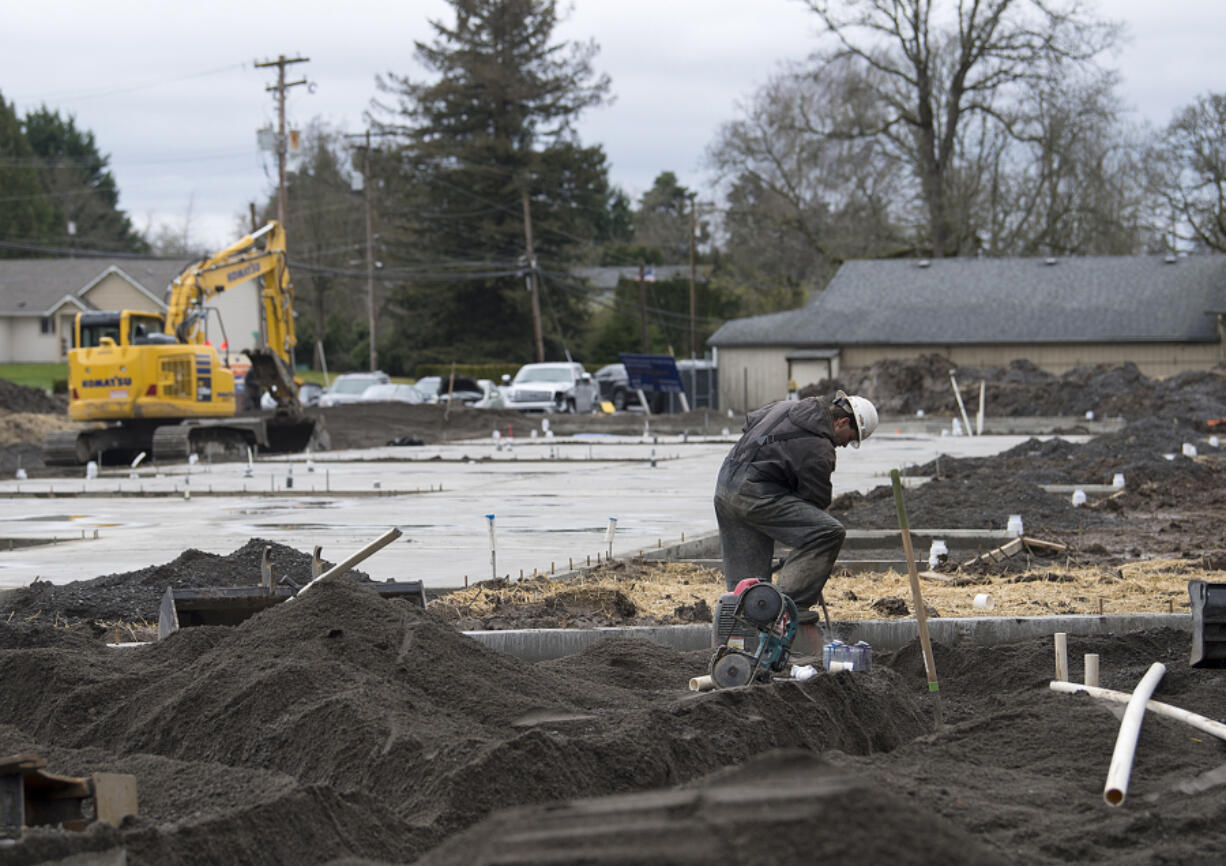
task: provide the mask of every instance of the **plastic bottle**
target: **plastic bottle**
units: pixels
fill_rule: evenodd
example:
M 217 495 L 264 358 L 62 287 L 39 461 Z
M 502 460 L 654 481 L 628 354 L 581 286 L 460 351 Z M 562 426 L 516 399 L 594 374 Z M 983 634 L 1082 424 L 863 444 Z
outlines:
M 844 653 L 846 649 L 846 645 L 843 641 L 835 639 L 823 647 L 823 668 L 828 671 L 832 661 L 845 661 Z

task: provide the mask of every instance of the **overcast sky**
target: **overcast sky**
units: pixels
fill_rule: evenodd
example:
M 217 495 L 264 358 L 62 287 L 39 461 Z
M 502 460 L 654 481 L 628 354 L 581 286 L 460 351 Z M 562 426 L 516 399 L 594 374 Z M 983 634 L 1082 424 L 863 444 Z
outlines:
M 275 157 L 258 150 L 256 129 L 276 122 L 274 99 L 264 88 L 275 82 L 275 70 L 252 65 L 281 55 L 311 58 L 289 68 L 289 81 L 307 77 L 315 88 L 292 87 L 288 99 L 289 124 L 300 127 L 317 116 L 352 133 L 361 133 L 379 72 L 421 75 L 413 57 L 413 40 L 432 38 L 426 19 L 448 15 L 444 0 L 348 0 L 324 3 L 314 0 L 153 4 L 140 0 L 48 0 L 36 3 L 7 3 L 0 26 L 0 94 L 22 114 L 43 104 L 75 117 L 79 127 L 92 131 L 119 185 L 122 207 L 141 231 L 165 223 L 181 227 L 190 216 L 192 242 L 212 249 L 234 240 L 251 201 L 262 202 L 275 187 Z M 612 180 L 637 199 L 661 170 L 675 170 L 682 183 L 706 195 L 711 187 L 701 158 L 720 125 L 783 61 L 803 59 L 814 46 L 816 18 L 797 0 L 578 0 L 558 36 L 568 39 L 595 39 L 601 48 L 596 68 L 611 75 L 614 104 L 589 111 L 577 126 L 584 144 L 602 143 L 610 159 Z M 1165 125 L 1173 110 L 1211 89 L 1226 90 L 1226 2 L 1219 0 L 1104 0 L 1099 12 L 1128 25 L 1128 42 L 1108 63 L 1122 71 L 1122 95 L 1139 120 Z

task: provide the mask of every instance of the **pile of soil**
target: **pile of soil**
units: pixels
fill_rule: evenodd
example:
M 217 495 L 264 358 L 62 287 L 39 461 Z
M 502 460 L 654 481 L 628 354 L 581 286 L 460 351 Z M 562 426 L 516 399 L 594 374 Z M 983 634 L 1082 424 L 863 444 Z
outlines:
M 0 379 L 0 408 L 11 413 L 67 414 L 68 400 L 64 395 L 53 395 L 40 388 L 24 386 L 9 380 Z
M 930 354 L 913 359 L 880 361 L 868 367 L 844 371 L 838 378 L 805 385 L 799 396 L 828 395 L 837 388 L 872 399 L 882 415 L 912 415 L 921 410 L 926 414 L 953 415 L 959 412 L 950 379 L 951 370 L 955 372 L 959 390 L 967 410 L 978 405 L 980 382 L 985 382 L 985 403 L 990 416 L 1031 417 L 1085 416 L 1090 411 L 1098 418 L 1121 418 L 1132 420 L 1153 417 L 1159 410 L 1165 417 L 1181 417 L 1201 423 L 1226 416 L 1226 369 L 1183 372 L 1163 380 L 1146 378 L 1134 364 L 1081 366 L 1060 375 L 1045 372 L 1027 360 L 1015 360 L 1006 367 L 954 367 L 945 356 Z
M 626 638 L 553 663 L 532 665 L 484 648 L 405 600 L 386 600 L 357 583 L 336 580 L 233 628 L 189 628 L 160 643 L 119 653 L 65 643 L 0 651 L 0 685 L 15 698 L 0 706 L 0 754 L 31 751 L 50 759 L 54 771 L 72 775 L 107 770 L 137 774 L 143 814 L 119 829 L 84 835 L 40 832 L 6 853 L 6 862 L 21 863 L 66 856 L 98 843 L 126 847 L 129 863 L 323 862 L 346 855 L 407 863 L 502 806 L 644 790 L 695 780 L 716 769 L 779 746 L 858 753 L 892 749 L 925 732 L 928 723 L 915 696 L 888 670 L 856 680 L 827 677 L 809 685 L 689 697 L 686 682 L 705 669 L 706 653 L 686 654 Z
M 252 538 L 238 549 L 225 556 L 187 549 L 171 562 L 122 573 L 117 573 L 59 584 L 36 580 L 27 586 L 0 592 L 0 617 L 23 622 L 39 621 L 86 627 L 84 631 L 104 635 L 114 623 L 144 624 L 157 622 L 160 602 L 167 588 L 180 589 L 201 589 L 211 587 L 258 586 L 261 581 L 261 566 L 264 550 L 268 548 L 274 581 L 301 586 L 311 580 L 311 556 L 288 546 L 258 538 Z M 352 569 L 346 576 L 354 580 L 369 582 L 369 575 Z
M 760 864 L 764 845 L 786 857 L 827 849 L 871 862 L 1050 863 L 1102 860 L 1201 862 L 1226 844 L 1216 791 L 1222 744 L 1168 720 L 1146 718 L 1125 807 L 1109 811 L 1100 797 L 1118 722 L 1091 698 L 1050 693 L 1050 639 L 994 647 L 936 646 L 945 726 L 935 733 L 921 654 L 915 645 L 875 660 L 874 670 L 694 694 L 685 682 L 705 670 L 708 657 L 616 636 L 569 657 L 532 665 L 487 649 L 405 600 L 385 599 L 355 581 L 334 581 L 233 628 L 190 628 L 150 646 L 110 652 L 49 627 L 23 638 L 0 623 L 0 734 L 0 754 L 38 753 L 56 773 L 126 772 L 137 777 L 142 813 L 116 829 L 98 826 L 83 834 L 37 829 L 5 851 L 5 862 L 21 865 L 122 848 L 131 865 L 253 862 L 349 863 L 708 862 L 717 842 L 720 863 Z M 1214 718 L 1226 716 L 1226 673 L 1185 667 L 1190 637 L 1181 631 L 1069 639 L 1075 677 L 1083 652 L 1100 653 L 1104 686 L 1130 689 L 1153 660 L 1170 668 L 1157 697 Z
M 1185 422 L 1149 419 L 1130 423 L 1120 430 L 1079 444 L 1056 438 L 1045 441 L 1032 439 L 997 455 L 980 458 L 954 458 L 944 455 L 923 465 L 904 468 L 903 475 L 930 476 L 932 480 L 906 492 L 905 499 L 910 527 L 920 529 L 1005 529 L 1009 515 L 1022 514 L 1026 535 L 1068 544 L 1072 562 L 1109 564 L 1157 556 L 1201 557 L 1222 547 L 1220 524 L 1226 499 L 1226 450 L 1209 445 L 1206 437 Z M 866 493 L 850 492 L 834 499 L 830 512 L 850 528 L 897 528 L 898 518 L 892 487 L 884 484 Z M 1045 492 L 1039 484 L 1110 484 L 1117 473 L 1124 475 L 1125 487 L 1116 493 L 1074 508 L 1070 495 Z M 1182 444 L 1196 443 L 1196 457 L 1183 456 Z
M 343 405 L 311 410 L 311 414 L 324 420 L 333 449 L 365 448 L 389 445 L 395 438 L 417 439 L 422 445 L 491 436 L 496 430 L 503 437 L 527 439 L 535 432 L 541 434 L 543 421 L 558 435 L 589 433 L 616 435 L 639 435 L 652 432 L 667 434 L 720 434 L 727 428 L 740 429 L 743 418 L 731 419 L 717 411 L 703 410 L 647 417 L 638 413 L 592 414 L 526 414 L 512 409 L 476 409 L 460 406 L 448 411 L 445 406 L 436 404 L 369 403 Z

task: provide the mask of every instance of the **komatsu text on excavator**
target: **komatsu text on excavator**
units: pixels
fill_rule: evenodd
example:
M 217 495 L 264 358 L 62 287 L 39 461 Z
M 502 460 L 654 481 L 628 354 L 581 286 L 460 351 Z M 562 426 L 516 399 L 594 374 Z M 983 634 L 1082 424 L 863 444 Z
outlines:
M 125 463 L 144 451 L 157 459 L 178 459 L 213 448 L 294 451 L 305 449 L 316 433 L 316 422 L 307 417 L 298 398 L 293 372 L 293 291 L 288 272 L 284 229 L 275 221 L 186 269 L 171 284 L 167 314 L 131 311 L 82 312 L 76 318 L 74 347 L 69 353 L 70 418 L 79 422 L 97 422 L 90 428 L 49 434 L 44 443 L 44 460 L 51 464 L 79 464 L 94 460 Z M 223 324 L 209 301 L 224 291 L 254 279 L 259 284 L 259 346 L 245 351 L 250 367 L 237 390 Z M 219 329 L 224 353 L 220 356 L 209 337 L 210 311 Z M 266 393 L 277 404 L 274 412 L 260 412 L 260 399 Z

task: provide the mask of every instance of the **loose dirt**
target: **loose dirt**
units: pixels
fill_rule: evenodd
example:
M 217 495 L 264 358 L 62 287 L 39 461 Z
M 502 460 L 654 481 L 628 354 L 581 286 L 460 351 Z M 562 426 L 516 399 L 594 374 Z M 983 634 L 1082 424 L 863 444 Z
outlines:
M 707 671 L 709 652 L 683 652 L 615 636 L 566 658 L 529 665 L 462 636 L 460 628 L 704 621 L 723 584 L 716 571 L 632 562 L 606 564 L 578 580 L 482 584 L 419 607 L 379 596 L 359 577 L 336 580 L 230 628 L 186 628 L 162 642 L 120 651 L 101 645 L 113 622 L 149 616 L 164 587 L 254 584 L 264 542 L 255 538 L 226 558 L 188 551 L 172 563 L 57 587 L 35 584 L 0 601 L 0 754 L 39 753 L 56 773 L 125 772 L 137 775 L 142 813 L 119 828 L 94 827 L 83 835 L 40 829 L 0 851 L 4 863 L 25 864 L 123 848 L 129 864 L 232 863 L 760 863 L 765 853 L 791 858 L 819 854 L 868 863 L 1217 863 L 1226 840 L 1220 797 L 1226 748 L 1216 739 L 1160 717 L 1146 717 L 1125 806 L 1109 809 L 1100 796 L 1119 721 L 1112 710 L 1087 697 L 1053 694 L 1050 639 L 992 647 L 936 646 L 945 727 L 936 730 L 919 646 L 875 657 L 873 670 L 705 693 L 688 692 L 688 678 Z M 926 601 L 942 615 L 962 615 L 966 597 L 989 590 L 1003 612 L 1015 603 L 1047 605 L 1026 612 L 1060 612 L 1105 597 L 1131 609 L 1181 609 L 1189 577 L 1226 580 L 1226 477 L 1199 408 L 1185 425 L 1153 420 L 1150 401 L 1132 426 L 1084 445 L 1034 440 L 993 459 L 936 461 L 908 472 L 936 479 L 906 493 L 912 527 L 979 528 L 1022 512 L 1028 534 L 1067 545 L 1063 555 L 982 570 L 945 565 L 925 585 Z M 1130 691 L 1154 660 L 1169 667 L 1156 698 L 1217 719 L 1226 719 L 1226 671 L 1188 668 L 1189 634 L 1159 631 L 1068 640 L 1073 679 L 1080 678 L 1083 653 L 1100 654 L 1103 686 Z M 494 413 L 397 406 L 379 423 L 354 424 L 352 437 L 485 435 Z M 832 578 L 828 595 L 835 618 L 850 618 L 891 596 L 907 599 L 900 575 Z M 838 499 L 831 509 L 850 526 L 896 526 L 892 492 L 884 488 Z M 1109 483 L 1115 471 L 1126 474 L 1126 488 L 1078 508 L 1042 483 Z M 309 576 L 308 555 L 273 544 L 276 573 Z M 513 416 L 509 422 L 518 437 L 541 421 Z M 1196 443 L 1197 457 L 1182 456 L 1184 441 Z
M 923 410 L 926 414 L 955 415 L 959 411 L 949 373 L 953 372 L 967 412 L 978 406 L 980 383 L 984 383 L 986 412 L 991 416 L 1020 417 L 1083 417 L 1090 411 L 1097 418 L 1141 419 L 1156 416 L 1183 418 L 1200 423 L 1226 417 L 1226 369 L 1220 367 L 1207 371 L 1187 371 L 1163 380 L 1146 378 L 1134 364 L 1081 366 L 1060 375 L 1046 373 L 1027 360 L 1015 360 L 1006 367 L 955 368 L 946 357 L 932 354 L 909 360 L 891 360 L 849 371 L 834 380 L 826 380 L 802 386 L 799 395 L 830 394 L 837 388 L 872 399 L 882 414 L 911 415 Z
M 338 580 L 231 628 L 189 628 L 156 645 L 113 651 L 47 626 L 0 651 L 0 681 L 11 698 L 0 704 L 0 753 L 37 753 L 58 773 L 125 772 L 137 776 L 142 812 L 119 828 L 96 827 L 84 834 L 38 829 L 4 852 L 5 863 L 24 864 L 122 847 L 130 864 L 317 863 L 668 862 L 760 863 L 763 844 L 787 857 L 820 849 L 871 863 L 1214 862 L 1226 838 L 1216 789 L 1223 744 L 1166 719 L 1146 719 L 1125 807 L 1109 810 L 1100 794 L 1118 722 L 1108 709 L 1085 697 L 1052 694 L 1045 686 L 1053 668 L 1049 640 L 998 647 L 936 647 L 946 727 L 935 733 L 918 647 L 876 659 L 873 671 L 706 693 L 687 692 L 686 680 L 706 669 L 706 657 L 615 636 L 571 657 L 531 665 L 487 649 L 409 602 L 383 599 L 356 581 Z M 1106 687 L 1129 689 L 1153 660 L 1170 667 L 1157 697 L 1211 717 L 1226 717 L 1226 674 L 1187 668 L 1188 634 L 1162 631 L 1069 641 L 1075 676 L 1083 652 L 1099 652 Z

